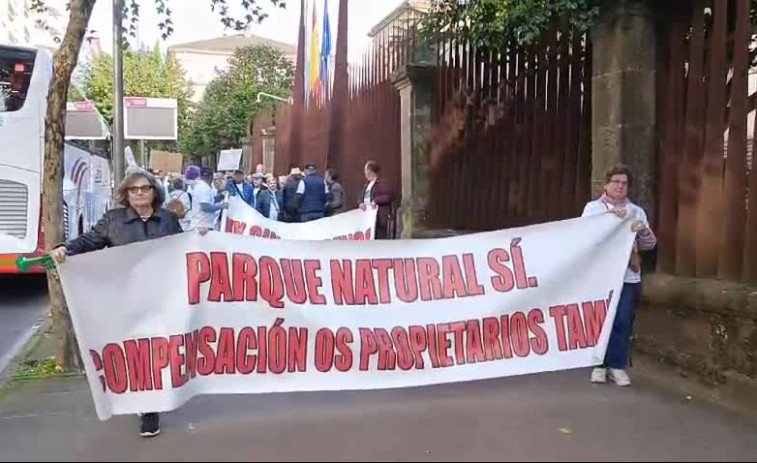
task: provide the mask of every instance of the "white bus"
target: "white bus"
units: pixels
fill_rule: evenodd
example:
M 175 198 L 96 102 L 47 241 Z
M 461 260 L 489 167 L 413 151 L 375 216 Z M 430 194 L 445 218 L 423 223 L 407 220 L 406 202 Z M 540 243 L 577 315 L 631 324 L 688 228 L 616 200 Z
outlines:
M 0 273 L 17 273 L 15 259 L 22 255 L 40 255 L 44 249 L 43 215 L 41 206 L 44 151 L 44 124 L 48 86 L 53 73 L 52 55 L 47 49 L 0 45 Z M 107 160 L 66 142 L 64 153 L 64 236 L 69 239 L 90 229 L 109 207 L 112 192 L 110 168 Z M 35 272 L 44 272 L 43 268 L 37 268 Z

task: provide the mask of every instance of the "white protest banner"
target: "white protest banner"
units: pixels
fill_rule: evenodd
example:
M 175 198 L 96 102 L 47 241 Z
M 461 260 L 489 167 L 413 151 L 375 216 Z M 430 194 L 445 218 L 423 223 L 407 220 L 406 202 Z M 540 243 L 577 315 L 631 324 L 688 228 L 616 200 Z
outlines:
M 238 169 L 241 161 L 242 149 L 230 149 L 228 150 L 222 150 L 220 151 L 217 169 L 218 172 L 232 171 Z
M 377 213 L 377 209 L 369 208 L 365 211 L 358 209 L 306 223 L 288 223 L 270 220 L 236 196 L 229 199 L 229 209 L 225 212 L 221 229 L 229 233 L 247 235 L 273 239 L 296 240 L 354 240 L 358 241 L 372 240 L 375 235 L 375 228 Z
M 634 237 L 629 216 L 625 220 L 607 214 L 535 226 L 445 239 L 359 242 L 262 240 L 222 233 L 188 233 L 72 257 L 59 269 L 98 415 L 103 420 L 112 415 L 171 411 L 200 394 L 261 393 L 299 391 L 397 388 L 500 377 L 591 366 L 603 361 Z

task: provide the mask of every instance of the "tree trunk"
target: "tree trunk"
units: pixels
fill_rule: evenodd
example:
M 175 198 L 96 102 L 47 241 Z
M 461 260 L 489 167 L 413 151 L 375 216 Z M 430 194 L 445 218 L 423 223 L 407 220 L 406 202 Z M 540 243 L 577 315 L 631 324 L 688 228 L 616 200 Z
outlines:
M 45 241 L 45 247 L 48 251 L 61 242 L 63 235 L 62 198 L 63 176 L 63 155 L 67 96 L 72 74 L 77 64 L 79 53 L 91 14 L 96 0 L 70 0 L 70 19 L 63 41 L 54 56 L 54 74 L 50 84 L 47 102 L 45 129 L 45 144 L 43 198 Z M 57 345 L 57 364 L 65 372 L 74 372 L 81 371 L 83 365 L 79 354 L 75 336 L 58 275 L 50 272 L 48 276 L 49 293 L 53 323 L 53 331 Z

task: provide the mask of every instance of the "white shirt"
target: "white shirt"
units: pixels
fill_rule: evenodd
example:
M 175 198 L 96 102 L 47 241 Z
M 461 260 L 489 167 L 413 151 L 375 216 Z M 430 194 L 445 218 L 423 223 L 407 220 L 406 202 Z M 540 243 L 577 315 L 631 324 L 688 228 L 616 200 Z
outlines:
M 582 214 L 582 217 L 606 213 L 614 209 L 613 205 L 604 202 L 600 200 L 597 200 L 587 203 Z M 649 223 L 645 211 L 639 206 L 629 201 L 626 203 L 625 207 L 630 215 L 641 221 L 649 228 Z M 646 250 L 653 249 L 656 244 L 656 239 L 653 233 L 647 237 L 638 241 L 640 250 Z M 628 267 L 625 274 L 624 283 L 637 283 L 641 282 L 641 274 Z
M 188 187 L 188 192 L 191 196 L 192 202 L 192 206 L 190 211 L 187 216 L 189 220 L 189 230 L 195 230 L 201 227 L 212 229 L 214 225 L 217 214 L 217 212 L 204 212 L 201 207 L 201 203 L 214 204 L 214 196 L 211 188 L 206 182 L 198 179 L 195 184 Z
M 255 188 L 254 186 L 253 188 L 253 201 L 251 205 L 254 209 L 256 207 L 257 203 L 258 194 L 260 193 L 261 189 L 260 187 Z
M 160 182 L 164 190 L 165 196 L 168 197 L 169 193 L 169 189 L 170 183 L 168 180 L 163 180 Z
M 374 180 L 370 182 L 366 188 L 364 196 L 363 201 L 365 204 L 370 205 L 371 203 L 371 193 L 376 181 Z
M 306 189 L 304 180 L 300 180 L 297 189 L 296 194 L 304 194 Z M 330 191 L 328 184 L 324 181 L 324 191 L 327 195 L 331 192 Z
M 265 194 L 270 194 L 270 208 L 268 218 L 272 220 L 279 220 L 280 206 L 278 200 L 275 193 L 267 189 Z
M 174 199 L 178 199 L 183 205 L 185 209 L 186 213 L 185 217 L 179 220 L 181 226 L 184 231 L 188 230 L 191 224 L 189 219 L 191 207 L 191 204 L 188 193 L 182 190 L 173 190 L 168 196 L 166 203 Z

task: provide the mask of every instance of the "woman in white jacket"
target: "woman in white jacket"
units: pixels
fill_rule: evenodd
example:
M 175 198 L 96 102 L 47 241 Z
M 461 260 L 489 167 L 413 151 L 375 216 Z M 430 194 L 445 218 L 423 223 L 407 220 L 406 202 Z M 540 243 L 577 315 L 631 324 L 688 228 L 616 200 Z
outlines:
M 631 202 L 628 197 L 632 182 L 631 170 L 623 166 L 618 166 L 609 170 L 605 176 L 604 194 L 597 200 L 589 202 L 585 207 L 582 216 L 586 216 L 611 212 L 623 218 L 629 213 L 636 218 L 632 230 L 638 234 L 629 260 L 615 318 L 603 365 L 594 369 L 591 379 L 592 383 L 606 383 L 608 376 L 619 386 L 630 386 L 631 381 L 627 372 L 636 306 L 640 300 L 641 274 L 641 261 L 639 252 L 653 249 L 656 245 L 656 237 L 650 228 L 645 211 L 639 206 Z

